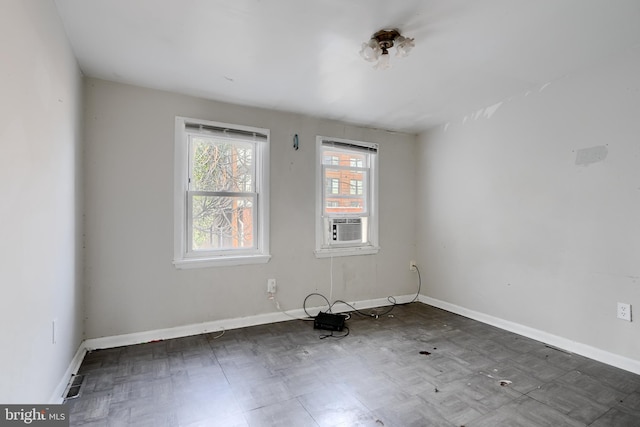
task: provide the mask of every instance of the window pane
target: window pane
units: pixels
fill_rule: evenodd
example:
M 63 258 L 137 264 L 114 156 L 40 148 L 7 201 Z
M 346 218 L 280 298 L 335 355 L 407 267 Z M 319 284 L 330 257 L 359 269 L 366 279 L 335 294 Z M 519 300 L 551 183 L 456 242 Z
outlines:
M 350 166 L 353 167 L 357 167 L 362 168 L 363 166 L 363 155 L 359 155 L 359 156 L 350 158 Z
M 339 179 L 333 178 L 331 180 L 331 188 L 330 193 L 333 194 L 339 194 L 340 190 L 340 183 Z
M 360 179 L 351 179 L 350 182 L 350 194 L 353 195 L 362 195 L 363 193 L 363 181 Z
M 243 248 L 252 248 L 254 244 L 253 205 L 253 197 L 228 197 L 191 195 L 192 243 L 192 251 Z
M 367 177 L 367 172 L 363 170 L 341 169 L 326 167 L 324 170 L 326 183 L 324 199 L 325 199 L 325 213 L 366 213 L 366 189 L 365 185 Z
M 190 189 L 197 191 L 219 191 L 242 192 L 253 192 L 254 184 L 253 180 L 254 170 L 254 146 L 251 142 L 218 140 L 214 138 L 191 137 L 191 156 Z
M 340 163 L 340 153 L 326 151 L 324 155 L 323 156 L 323 164 L 328 165 L 339 165 Z

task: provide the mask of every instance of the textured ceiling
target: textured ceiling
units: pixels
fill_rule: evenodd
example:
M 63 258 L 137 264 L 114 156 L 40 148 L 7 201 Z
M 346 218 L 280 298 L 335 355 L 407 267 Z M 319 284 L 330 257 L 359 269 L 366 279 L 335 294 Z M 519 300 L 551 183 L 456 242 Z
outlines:
M 234 103 L 300 113 L 378 128 L 415 133 L 441 123 L 471 114 L 515 95 L 542 88 L 556 80 L 595 65 L 640 44 L 640 0 L 406 0 L 400 1 L 358 0 L 55 0 L 81 69 L 88 76 Z M 391 58 L 393 68 L 379 72 L 359 57 L 360 44 L 382 28 L 397 28 L 406 36 L 415 38 L 416 46 L 408 58 Z

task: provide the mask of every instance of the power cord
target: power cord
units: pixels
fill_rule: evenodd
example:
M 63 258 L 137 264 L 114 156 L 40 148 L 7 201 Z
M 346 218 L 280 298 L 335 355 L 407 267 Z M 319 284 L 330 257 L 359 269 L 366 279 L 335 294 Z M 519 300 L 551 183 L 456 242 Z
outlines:
M 269 297 L 274 301 L 276 308 L 286 315 L 297 320 L 308 321 L 312 321 L 317 317 L 310 314 L 307 309 L 307 302 L 312 296 L 317 296 L 325 300 L 327 308 L 327 313 L 332 313 L 333 309 L 336 304 L 343 304 L 350 308 L 357 314 L 364 317 L 368 317 L 377 319 L 382 316 L 388 315 L 397 306 L 410 304 L 416 301 L 419 297 L 421 290 L 421 277 L 419 267 L 415 266 L 418 277 L 418 290 L 412 300 L 406 303 L 397 303 L 396 298 L 388 295 L 387 299 L 391 304 L 387 309 L 382 312 L 372 312 L 366 313 L 358 309 L 351 304 L 343 300 L 337 300 L 332 303 L 323 295 L 316 292 L 308 294 L 303 301 L 303 309 L 308 318 L 302 318 L 292 315 L 281 309 L 278 301 L 273 296 Z M 335 335 L 333 331 L 328 334 L 320 335 L 319 338 L 322 339 L 330 338 L 341 339 L 347 337 L 350 333 L 349 328 L 345 326 L 346 332 L 341 335 Z M 342 314 L 348 321 L 351 317 L 351 313 Z M 331 276 L 331 295 L 333 291 L 333 279 Z
M 331 309 L 332 305 L 327 298 L 323 295 L 319 293 L 309 293 L 305 298 L 303 302 L 303 309 L 306 315 L 312 318 L 314 318 L 317 316 L 313 316 L 307 311 L 306 306 L 307 301 L 310 297 L 314 296 L 318 296 L 324 299 L 328 308 L 327 307 L 327 312 L 331 312 Z
M 345 326 L 344 328 L 346 331 L 347 332 L 341 335 L 334 335 L 334 334 L 333 330 L 330 334 L 321 335 L 320 334 L 319 339 L 331 338 L 340 339 L 344 338 L 349 335 L 350 331 L 348 327 Z
M 305 318 L 301 317 L 295 316 L 282 309 L 279 302 L 275 297 L 271 296 L 269 299 L 273 301 L 276 308 L 282 313 L 291 318 L 296 320 L 307 321 L 313 321 L 314 317 L 305 312 L 306 313 L 308 317 Z
M 416 294 L 412 300 L 409 303 L 415 302 L 419 297 L 419 295 L 421 291 L 421 276 L 420 271 L 417 265 L 414 264 L 418 277 L 418 289 Z
M 217 335 L 212 337 L 209 337 L 213 340 L 215 340 L 221 338 L 223 336 L 224 336 L 226 330 L 225 329 L 221 329 L 223 330 Z
M 369 317 L 378 318 L 389 314 L 396 306 L 407 305 L 416 301 L 419 297 L 421 290 L 421 277 L 419 269 L 416 264 L 415 268 L 418 275 L 418 289 L 416 294 L 411 301 L 404 303 L 397 303 L 396 299 L 392 296 L 388 296 L 387 299 L 391 304 L 388 309 L 381 313 L 373 313 L 371 312 L 367 313 L 363 312 L 355 307 L 353 305 L 342 300 L 337 300 L 332 303 L 323 295 L 319 293 L 312 293 L 306 296 L 303 302 L 303 309 L 306 315 L 311 318 L 315 318 L 315 316 L 310 315 L 306 307 L 307 300 L 312 296 L 318 296 L 324 299 L 328 307 L 327 312 L 331 313 L 335 304 L 343 304 L 352 309 L 355 313 L 364 317 Z

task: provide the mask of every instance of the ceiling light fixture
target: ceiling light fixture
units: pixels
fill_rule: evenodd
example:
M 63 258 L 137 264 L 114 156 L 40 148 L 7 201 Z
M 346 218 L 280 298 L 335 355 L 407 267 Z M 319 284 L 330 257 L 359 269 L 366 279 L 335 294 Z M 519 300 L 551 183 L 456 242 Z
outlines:
M 362 44 L 360 54 L 366 61 L 375 62 L 374 69 L 387 69 L 391 67 L 389 59 L 389 49 L 396 46 L 396 57 L 406 57 L 415 45 L 413 38 L 408 38 L 401 35 L 398 30 L 381 30 L 375 33 L 368 42 Z

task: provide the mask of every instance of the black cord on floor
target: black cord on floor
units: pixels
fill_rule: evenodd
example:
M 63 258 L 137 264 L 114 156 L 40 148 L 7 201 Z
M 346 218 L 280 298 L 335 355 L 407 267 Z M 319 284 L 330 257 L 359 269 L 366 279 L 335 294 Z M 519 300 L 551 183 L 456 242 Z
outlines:
M 346 331 L 347 332 L 342 335 L 338 335 L 340 336 L 334 335 L 334 334 L 333 330 L 330 334 L 320 335 L 319 338 L 321 339 L 330 338 L 341 339 L 349 335 L 350 331 L 348 327 L 345 326 L 344 328 Z

